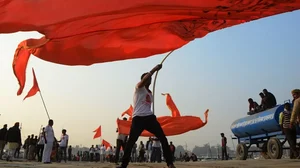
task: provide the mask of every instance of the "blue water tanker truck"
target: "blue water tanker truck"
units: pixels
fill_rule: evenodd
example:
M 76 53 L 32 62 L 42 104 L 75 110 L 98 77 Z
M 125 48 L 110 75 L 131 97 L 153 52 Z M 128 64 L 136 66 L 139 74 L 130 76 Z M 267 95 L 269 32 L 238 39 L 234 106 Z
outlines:
M 281 128 L 279 124 L 279 117 L 280 113 L 284 110 L 284 105 L 277 105 L 276 107 L 245 117 L 239 119 L 233 122 L 231 126 L 231 130 L 234 135 L 233 139 L 238 139 L 238 144 L 236 148 L 236 160 L 246 160 L 248 156 L 248 153 L 252 152 L 261 152 L 262 157 L 266 159 L 281 159 L 284 149 L 290 149 L 284 146 L 287 140 L 282 132 Z M 258 150 L 250 150 L 250 147 L 255 144 Z M 297 138 L 300 138 L 300 130 L 297 126 Z

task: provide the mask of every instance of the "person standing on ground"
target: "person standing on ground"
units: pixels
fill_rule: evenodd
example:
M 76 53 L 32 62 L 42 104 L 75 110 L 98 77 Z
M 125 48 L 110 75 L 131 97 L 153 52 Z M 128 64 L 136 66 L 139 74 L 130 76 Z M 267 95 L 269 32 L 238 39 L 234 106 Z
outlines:
M 151 109 L 151 105 L 153 100 L 153 95 L 149 88 L 151 84 L 151 76 L 162 68 L 161 63 L 153 68 L 150 72 L 144 73 L 141 77 L 141 81 L 136 85 L 134 93 L 133 104 L 133 108 L 134 108 L 131 128 L 130 130 L 129 139 L 126 145 L 122 162 L 121 166 L 116 167 L 119 168 L 127 168 L 129 162 L 132 149 L 134 145 L 141 133 L 145 130 L 149 131 L 157 137 L 161 142 L 163 148 L 163 152 L 168 168 L 176 168 L 173 164 L 172 155 L 168 143 L 168 141 L 156 117 Z
M 71 161 L 72 161 L 72 146 L 70 145 L 68 149 L 68 160 Z
M 103 164 L 105 162 L 106 148 L 104 144 L 102 144 L 102 146 L 100 148 L 100 160 Z
M 291 90 L 293 91 L 291 92 L 294 99 L 293 102 L 293 108 L 291 116 L 290 124 L 290 128 L 293 128 L 295 125 L 296 127 L 297 121 L 299 125 L 300 117 L 300 89 L 293 89 L 295 90 Z
M 8 129 L 7 131 L 7 125 L 6 123 L 0 131 L 0 160 L 2 160 L 3 152 L 4 148 L 6 144 L 6 140 L 5 140 L 7 133 Z
M 27 138 L 24 142 L 24 146 L 23 144 L 24 152 L 24 159 L 28 159 L 29 153 L 30 138 L 30 136 L 29 134 Z
M 222 159 L 223 161 L 225 156 L 225 160 L 228 160 L 227 153 L 227 139 L 224 134 L 225 133 L 221 133 L 221 137 L 222 137 L 221 141 L 222 147 Z
M 66 133 L 67 132 L 65 128 L 64 130 L 63 128 L 62 133 L 60 141 L 57 142 L 61 142 L 59 144 L 59 152 L 60 150 L 59 154 L 60 152 L 59 162 L 61 162 L 62 158 L 65 162 L 66 164 L 67 158 L 67 149 L 68 145 L 69 137 Z
M 30 139 L 29 142 L 28 158 L 28 160 L 33 160 L 34 159 L 34 155 L 35 147 L 36 146 L 34 138 L 34 134 L 32 134 Z
M 19 128 L 19 122 L 16 122 L 14 126 L 9 129 L 7 133 L 6 142 L 8 142 L 8 155 L 6 160 L 8 161 L 12 161 L 13 156 L 14 158 L 14 153 L 17 148 L 21 145 L 21 132 Z
M 116 149 L 115 158 L 115 162 L 118 166 L 119 159 L 121 146 L 122 147 L 124 151 L 126 144 L 126 143 L 128 136 L 124 134 L 120 134 L 118 131 L 118 129 L 115 131 L 119 134 L 118 135 L 116 142 L 116 146 L 117 144 Z M 127 118 L 125 117 L 122 119 L 125 121 L 127 121 Z
M 137 162 L 137 146 L 136 142 L 133 146 L 131 154 L 131 162 Z M 123 149 L 123 158 L 124 156 L 124 150 L 126 149 Z
M 175 154 L 176 148 L 173 144 L 173 142 L 170 142 L 170 149 L 172 154 L 173 160 L 174 162 L 175 160 Z
M 152 149 L 153 143 L 151 137 L 149 137 L 148 141 L 146 143 L 146 162 L 151 162 Z
M 48 122 L 48 124 L 45 128 L 44 133 L 43 131 L 44 135 L 45 145 L 44 144 L 43 158 L 42 160 L 44 164 L 50 164 L 51 162 L 51 155 L 53 147 L 54 141 L 55 141 L 53 127 L 54 123 L 53 120 L 50 119 Z
M 297 140 L 296 126 L 294 124 L 291 128 L 290 126 L 290 122 L 291 116 L 292 111 L 290 103 L 285 103 L 284 106 L 284 111 L 280 114 L 282 114 L 282 118 L 280 123 L 281 129 L 282 127 L 283 132 L 285 135 L 290 147 L 290 154 L 291 152 L 290 158 L 293 159 L 298 157 L 299 155 L 299 151 L 298 153 L 296 144 Z
M 45 128 L 43 126 L 42 131 L 39 136 L 37 146 L 37 150 L 38 162 L 42 162 L 42 159 L 45 142 L 44 137 L 44 132 Z

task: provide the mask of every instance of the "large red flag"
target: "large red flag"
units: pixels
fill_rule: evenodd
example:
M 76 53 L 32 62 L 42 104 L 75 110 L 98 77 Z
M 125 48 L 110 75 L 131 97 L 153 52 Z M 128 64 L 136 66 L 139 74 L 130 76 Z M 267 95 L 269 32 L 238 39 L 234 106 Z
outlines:
M 25 96 L 23 100 L 24 100 L 29 97 L 33 96 L 38 92 L 40 91 L 36 77 L 35 73 L 33 68 L 32 67 L 33 79 L 33 86 L 32 87 L 29 91 L 27 95 Z
M 200 117 L 194 116 L 183 116 L 177 117 L 167 116 L 163 116 L 157 117 L 157 119 L 161 126 L 166 136 L 170 136 L 179 135 L 190 131 L 199 129 L 207 124 L 208 114 L 209 110 L 207 109 L 204 114 L 204 122 Z M 122 134 L 128 135 L 130 132 L 132 121 L 128 120 L 128 121 L 117 119 L 118 131 Z M 140 136 L 147 137 L 155 136 L 154 135 L 146 130 L 142 132 Z M 151 127 L 151 126 L 152 125 L 148 126 Z
M 180 48 L 194 39 L 203 37 L 209 33 L 228 27 L 274 15 L 295 10 L 300 9 L 300 0 L 287 0 L 283 1 L 275 0 L 250 0 L 246 1 L 236 0 L 167 0 L 132 0 L 128 1 L 112 0 L 91 0 L 87 1 L 79 0 L 2 0 L 0 3 L 0 33 L 12 33 L 22 31 L 37 31 L 45 36 L 40 39 L 29 39 L 20 43 L 15 54 L 13 68 L 20 85 L 18 96 L 22 93 L 25 83 L 25 71 L 30 54 L 44 60 L 60 64 L 69 65 L 90 65 L 96 63 L 138 58 L 143 58 L 163 53 Z
M 101 126 L 99 126 L 96 130 L 92 131 L 96 133 L 95 134 L 93 138 L 94 139 L 98 138 L 102 136 L 101 130 Z

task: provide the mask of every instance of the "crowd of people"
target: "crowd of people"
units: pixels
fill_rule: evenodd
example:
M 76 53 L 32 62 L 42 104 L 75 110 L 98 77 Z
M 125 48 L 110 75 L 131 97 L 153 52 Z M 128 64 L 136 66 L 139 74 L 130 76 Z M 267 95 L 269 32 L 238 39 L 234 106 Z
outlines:
M 3 159 L 3 152 L 6 145 L 7 147 L 7 153 L 6 160 L 9 161 L 19 158 L 21 148 L 25 149 L 24 150 L 24 159 L 31 161 L 35 160 L 47 164 L 54 160 L 60 163 L 62 160 L 67 161 L 67 152 L 69 136 L 66 134 L 66 130 L 63 128 L 60 139 L 58 140 L 55 138 L 53 129 L 52 127 L 54 123 L 53 120 L 49 120 L 48 124 L 44 129 L 43 127 L 39 136 L 32 135 L 27 137 L 23 144 L 21 140 L 21 132 L 20 127 L 18 122 L 12 127 L 8 129 L 6 123 L 0 131 L 0 159 Z M 72 147 L 70 145 L 68 150 L 69 156 L 69 160 L 71 160 Z
M 276 106 L 277 104 L 277 102 L 275 96 L 270 92 L 266 89 L 263 89 L 263 92 L 259 93 L 260 98 L 261 96 L 261 101 L 260 105 L 255 101 L 251 98 L 248 99 L 249 105 L 249 112 L 246 114 L 250 115 L 258 113 L 265 110 L 270 109 Z

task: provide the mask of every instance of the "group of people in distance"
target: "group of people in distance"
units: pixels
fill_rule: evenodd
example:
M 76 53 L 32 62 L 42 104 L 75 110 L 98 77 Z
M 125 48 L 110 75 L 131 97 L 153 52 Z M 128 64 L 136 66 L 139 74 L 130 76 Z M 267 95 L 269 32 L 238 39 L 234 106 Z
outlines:
M 259 93 L 259 94 L 261 98 L 261 103 L 260 105 L 251 98 L 248 99 L 249 105 L 249 112 L 246 114 L 250 115 L 266 110 L 274 107 L 278 104 L 277 103 L 275 96 L 270 92 L 266 89 L 263 89 L 263 92 Z

